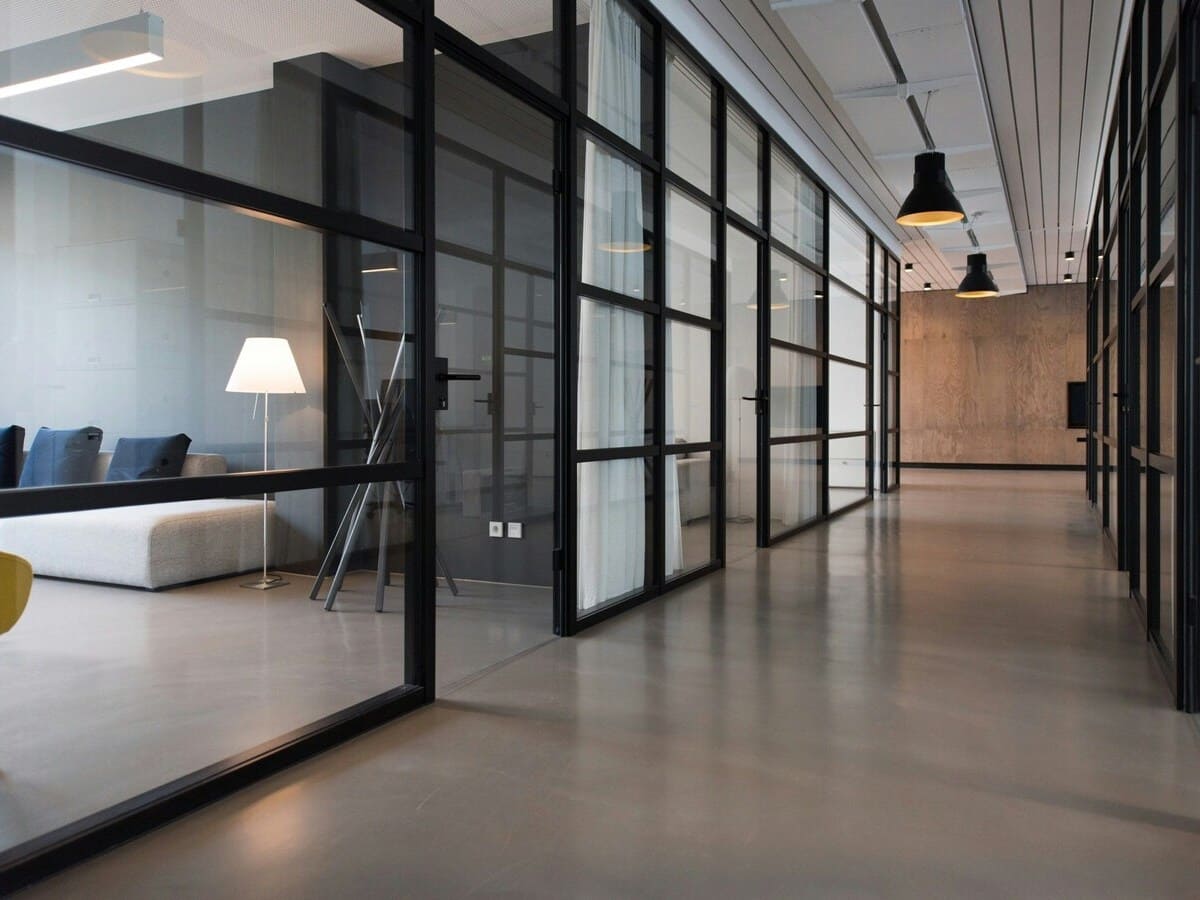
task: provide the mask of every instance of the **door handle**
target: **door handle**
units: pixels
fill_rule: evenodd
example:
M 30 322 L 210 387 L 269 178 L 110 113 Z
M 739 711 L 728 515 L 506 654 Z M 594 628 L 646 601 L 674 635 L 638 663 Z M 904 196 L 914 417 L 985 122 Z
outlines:
M 477 404 L 486 404 L 488 415 L 495 416 L 495 403 L 493 393 L 489 392 L 487 395 L 486 399 L 476 399 L 472 401 Z M 476 380 L 478 380 L 478 376 L 476 376 Z
M 763 415 L 765 412 L 765 403 L 767 398 L 765 392 L 760 391 L 753 396 L 743 396 L 742 399 L 748 401 L 753 401 L 755 404 L 755 415 Z
M 448 370 L 448 360 L 444 357 L 435 357 L 435 410 L 448 410 L 448 382 L 453 381 L 480 381 L 482 376 L 478 374 L 455 373 L 451 374 Z

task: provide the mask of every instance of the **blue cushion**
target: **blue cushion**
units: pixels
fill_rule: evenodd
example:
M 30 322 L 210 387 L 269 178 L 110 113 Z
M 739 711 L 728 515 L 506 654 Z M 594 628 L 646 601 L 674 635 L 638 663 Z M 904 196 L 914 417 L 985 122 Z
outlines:
M 0 428 L 0 488 L 12 488 L 17 486 L 20 472 L 20 460 L 24 445 L 24 429 L 18 426 L 12 425 Z
M 85 483 L 91 480 L 103 433 L 101 429 L 94 427 L 75 429 L 54 430 L 42 427 L 38 430 L 28 454 L 20 477 L 19 486 L 24 487 Z
M 107 481 L 125 481 L 179 476 L 191 441 L 190 437 L 183 433 L 169 436 L 140 438 L 119 438 L 107 474 Z

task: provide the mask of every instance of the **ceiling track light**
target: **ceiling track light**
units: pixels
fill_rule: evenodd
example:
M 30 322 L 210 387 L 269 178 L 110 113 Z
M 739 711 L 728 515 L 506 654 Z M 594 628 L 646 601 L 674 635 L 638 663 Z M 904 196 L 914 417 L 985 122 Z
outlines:
M 1073 282 L 1073 275 L 1069 272 L 1064 274 L 1064 282 Z
M 904 271 L 909 272 L 914 271 L 914 264 L 910 262 L 906 262 L 904 265 Z
M 998 296 L 999 290 L 988 269 L 986 253 L 974 253 L 967 256 L 967 271 L 954 296 L 964 299 L 980 299 Z
M 932 290 L 932 285 L 929 281 L 923 284 L 923 291 L 928 292 Z
M 143 12 L 133 16 L 0 52 L 0 100 L 11 97 L 163 61 L 163 20 L 157 16 Z
M 949 186 L 949 181 L 945 168 L 945 154 L 931 151 L 915 156 L 913 187 L 901 207 L 896 220 L 899 225 L 918 227 L 929 227 L 948 224 L 965 220 L 966 215 L 960 203 Z
M 1069 261 L 1073 261 L 1075 258 L 1075 252 L 1070 250 L 1069 250 L 1064 253 L 1064 260 Z

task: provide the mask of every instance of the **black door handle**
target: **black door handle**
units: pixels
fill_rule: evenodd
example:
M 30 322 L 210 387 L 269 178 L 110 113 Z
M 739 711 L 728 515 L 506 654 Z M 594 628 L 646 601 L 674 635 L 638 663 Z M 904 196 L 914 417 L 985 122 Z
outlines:
M 755 415 L 761 415 L 765 413 L 765 403 L 767 398 L 765 392 L 759 392 L 753 396 L 743 396 L 742 399 L 748 401 L 753 401 L 755 404 Z
M 448 372 L 448 360 L 444 357 L 435 357 L 435 379 L 436 383 L 435 408 L 439 410 L 448 410 L 448 382 L 453 381 L 480 381 L 482 376 L 478 374 L 457 373 L 453 374 Z

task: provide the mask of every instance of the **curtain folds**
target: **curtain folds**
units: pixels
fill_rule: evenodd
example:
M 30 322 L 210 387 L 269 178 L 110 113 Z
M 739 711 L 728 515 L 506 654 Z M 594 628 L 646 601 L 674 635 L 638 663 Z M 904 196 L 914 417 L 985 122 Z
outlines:
M 648 522 L 647 466 L 642 458 L 585 463 L 578 466 L 578 609 L 585 611 L 641 589 L 646 581 Z M 645 316 L 635 311 L 585 299 L 580 301 L 578 415 L 578 445 L 581 449 L 637 446 L 646 443 L 648 368 Z M 639 168 L 590 140 L 585 143 L 582 235 L 582 277 L 585 282 L 630 297 L 645 298 L 645 282 L 642 174 Z M 594 0 L 590 24 L 587 109 L 589 116 L 632 143 L 639 143 L 641 104 L 641 31 L 634 15 L 618 0 Z

